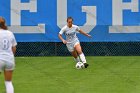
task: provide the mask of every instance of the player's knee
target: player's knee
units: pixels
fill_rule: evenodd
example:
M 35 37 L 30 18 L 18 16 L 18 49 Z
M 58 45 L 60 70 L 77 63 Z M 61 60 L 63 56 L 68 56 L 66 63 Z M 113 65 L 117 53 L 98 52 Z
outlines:
M 79 50 L 77 51 L 78 55 L 82 54 L 82 52 L 83 51 Z
M 79 56 L 80 53 L 81 54 L 82 54 L 82 50 L 83 49 L 80 48 L 76 49 L 76 50 Z

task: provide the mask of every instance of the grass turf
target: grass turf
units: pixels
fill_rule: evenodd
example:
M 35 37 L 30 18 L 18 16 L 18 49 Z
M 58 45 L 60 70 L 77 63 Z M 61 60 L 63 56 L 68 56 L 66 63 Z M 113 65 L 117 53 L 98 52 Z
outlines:
M 86 69 L 83 69 L 79 70 L 75 69 L 75 64 L 72 57 L 17 57 L 16 60 L 16 68 L 13 75 L 13 81 L 15 89 L 15 93 L 139 93 L 140 91 L 140 57 L 136 57 L 132 56 L 134 57 L 87 57 L 87 60 L 90 65 L 90 67 Z M 4 81 L 2 73 L 0 76 L 0 93 L 5 93 Z

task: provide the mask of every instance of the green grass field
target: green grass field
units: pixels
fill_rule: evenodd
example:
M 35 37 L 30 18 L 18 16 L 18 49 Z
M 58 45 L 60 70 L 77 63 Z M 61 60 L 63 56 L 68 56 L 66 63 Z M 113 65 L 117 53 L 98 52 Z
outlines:
M 75 64 L 72 57 L 17 57 L 16 60 L 16 67 L 13 78 L 13 81 L 15 89 L 15 93 L 140 93 L 140 57 L 133 57 L 135 56 L 129 57 L 114 57 L 110 56 L 112 57 L 87 57 L 87 60 L 90 65 L 90 67 L 86 69 L 83 69 L 79 70 L 75 69 Z M 0 77 L 0 93 L 5 93 L 3 74 L 1 74 Z

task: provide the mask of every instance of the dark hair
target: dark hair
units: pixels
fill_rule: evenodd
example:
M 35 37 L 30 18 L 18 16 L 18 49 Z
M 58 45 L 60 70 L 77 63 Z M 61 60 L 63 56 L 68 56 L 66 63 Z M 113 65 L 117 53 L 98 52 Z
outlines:
M 5 19 L 2 17 L 0 17 L 0 28 L 4 29 L 5 30 L 9 29 L 8 28 L 6 25 Z
M 72 19 L 73 22 L 73 18 L 72 17 L 68 17 L 67 19 L 67 23 L 69 19 Z

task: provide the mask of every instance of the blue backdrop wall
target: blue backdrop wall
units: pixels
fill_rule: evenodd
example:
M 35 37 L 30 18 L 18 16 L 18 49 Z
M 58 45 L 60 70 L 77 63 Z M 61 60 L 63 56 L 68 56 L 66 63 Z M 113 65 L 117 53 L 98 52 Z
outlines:
M 0 16 L 3 16 L 6 20 L 10 30 L 14 33 L 18 42 L 60 42 L 60 41 L 57 36 L 60 30 L 66 23 L 66 19 L 69 15 L 70 16 L 74 18 L 74 24 L 78 25 L 84 31 L 92 35 L 94 37 L 90 39 L 82 35 L 78 34 L 78 36 L 81 42 L 121 42 L 140 41 L 140 11 L 139 13 L 140 5 L 139 7 L 140 0 L 0 0 Z

